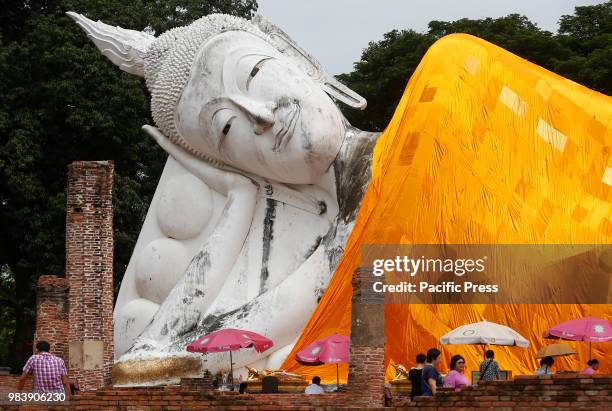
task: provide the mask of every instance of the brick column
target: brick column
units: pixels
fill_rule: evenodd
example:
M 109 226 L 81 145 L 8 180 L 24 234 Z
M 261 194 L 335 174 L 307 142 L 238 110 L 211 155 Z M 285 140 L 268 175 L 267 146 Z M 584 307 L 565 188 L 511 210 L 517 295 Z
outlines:
M 181 389 L 186 390 L 213 391 L 213 377 L 207 368 L 201 378 L 181 378 L 180 383 Z
M 113 184 L 113 163 L 109 161 L 80 161 L 70 164 L 68 174 L 66 236 L 66 277 L 70 284 L 69 297 L 70 306 L 69 321 L 69 374 L 78 380 L 83 390 L 95 389 L 111 383 L 110 373 L 113 361 L 113 329 L 112 325 L 113 295 L 113 222 L 112 192 Z
M 49 275 L 40 276 L 37 283 L 36 324 L 36 328 L 34 340 L 34 344 L 42 340 L 49 342 L 51 347 L 51 353 L 60 357 L 68 364 L 68 311 L 69 307 L 68 300 L 68 294 L 69 286 L 66 278 Z
M 384 343 L 385 339 L 384 314 L 384 298 L 381 293 L 376 293 L 372 290 L 373 276 L 369 268 L 358 268 L 353 275 L 352 286 L 353 287 L 349 360 L 349 370 L 347 392 L 347 405 L 357 407 L 384 407 Z

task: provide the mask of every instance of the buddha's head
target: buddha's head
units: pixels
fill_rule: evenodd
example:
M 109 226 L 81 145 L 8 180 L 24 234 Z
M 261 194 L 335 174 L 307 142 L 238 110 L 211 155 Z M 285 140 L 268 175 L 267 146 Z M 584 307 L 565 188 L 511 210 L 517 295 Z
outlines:
M 144 76 L 152 96 L 151 107 L 156 124 L 169 139 L 209 162 L 227 166 L 285 183 L 313 183 L 329 169 L 342 144 L 347 123 L 333 100 L 339 100 L 353 107 L 364 109 L 365 100 L 325 73 L 319 64 L 278 28 L 258 16 L 252 21 L 220 14 L 206 16 L 188 26 L 168 31 L 157 38 L 145 33 L 117 28 L 89 20 L 75 13 L 69 13 L 109 59 L 129 73 Z

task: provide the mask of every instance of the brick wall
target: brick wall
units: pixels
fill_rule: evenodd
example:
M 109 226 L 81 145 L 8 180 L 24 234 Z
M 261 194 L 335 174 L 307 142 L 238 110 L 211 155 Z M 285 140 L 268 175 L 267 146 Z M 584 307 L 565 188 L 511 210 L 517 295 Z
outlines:
M 62 358 L 67 365 L 68 363 L 68 311 L 69 307 L 68 300 L 68 279 L 60 277 L 46 275 L 39 277 L 37 285 L 36 322 L 36 329 L 34 339 L 34 344 L 39 341 L 44 340 L 50 343 L 51 348 L 50 352 Z
M 347 393 L 355 407 L 379 407 L 384 406 L 384 396 L 383 387 L 385 382 L 384 363 L 384 301 L 381 294 L 374 293 L 371 284 L 374 278 L 369 269 L 358 268 L 353 275 L 352 284 L 353 289 L 351 313 L 351 329 L 349 355 L 349 369 Z
M 94 389 L 111 383 L 110 375 L 113 359 L 113 337 L 112 320 L 113 298 L 113 216 L 112 199 L 113 177 L 113 163 L 109 161 L 88 161 L 70 163 L 68 174 L 66 234 L 66 277 L 69 282 L 69 372 L 71 378 L 76 378 L 83 389 Z
M 517 376 L 513 381 L 490 381 L 474 387 L 469 387 L 459 392 L 442 392 L 433 397 L 417 397 L 414 402 L 410 402 L 408 398 L 398 398 L 394 405 L 431 410 L 454 408 L 454 410 L 488 408 L 515 410 L 520 409 L 564 408 L 569 409 L 589 408 L 594 409 L 612 409 L 612 375 L 587 377 L 571 374 L 569 375 L 539 376 Z
M 20 377 L 19 375 L 0 375 L 0 396 L 6 395 L 6 393 L 11 392 L 17 392 L 16 388 L 18 381 Z M 24 391 L 29 391 L 33 390 L 33 378 L 29 377 L 24 388 Z M 4 398 L 0 397 L 1 402 Z
M 247 410 L 325 410 L 366 408 L 358 405 L 349 393 L 331 393 L 320 395 L 290 394 L 239 394 L 235 392 L 221 392 L 205 389 L 202 384 L 195 381 L 190 381 L 184 386 L 114 388 L 108 387 L 95 391 L 83 392 L 74 397 L 70 403 L 62 405 L 44 404 L 33 404 L 18 406 L 0 402 L 0 409 L 13 410 L 99 410 L 112 411 L 135 410 L 202 410 L 206 409 Z M 492 409 L 498 411 L 507 410 L 540 409 L 610 409 L 612 382 L 612 376 L 574 376 L 536 377 L 520 377 L 513 381 L 487 382 L 479 386 L 469 388 L 457 393 L 453 392 L 439 394 L 434 398 L 419 398 L 414 402 L 410 402 L 406 399 L 396 399 L 392 408 L 374 407 L 366 407 L 371 410 L 395 409 L 450 410 Z M 194 386 L 200 387 L 197 391 Z
M 140 410 L 197 410 L 218 409 L 241 410 L 268 410 L 277 409 L 296 410 L 313 410 L 338 409 L 339 407 L 352 408 L 344 405 L 347 397 L 343 394 L 337 394 L 333 393 L 321 395 L 291 394 L 240 394 L 236 392 L 223 392 L 207 390 L 195 390 L 189 387 L 177 386 L 167 386 L 165 387 L 154 387 L 114 388 L 108 387 L 95 391 L 83 392 L 73 397 L 69 404 L 30 404 L 18 406 L 5 404 L 7 410 L 84 410 L 90 411 L 103 410 L 107 411 Z
M 213 377 L 211 373 L 206 369 L 203 378 L 181 378 L 180 385 L 183 389 L 188 390 L 193 390 L 197 391 L 204 390 L 210 390 L 213 385 Z

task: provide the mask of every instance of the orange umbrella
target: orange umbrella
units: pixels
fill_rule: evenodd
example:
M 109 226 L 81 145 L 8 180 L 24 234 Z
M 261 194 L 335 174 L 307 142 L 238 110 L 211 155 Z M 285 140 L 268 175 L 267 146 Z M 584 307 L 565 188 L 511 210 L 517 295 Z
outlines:
M 544 346 L 540 349 L 536 355 L 536 358 L 543 358 L 548 356 L 553 357 L 564 356 L 576 354 L 575 350 L 567 344 L 563 343 L 553 344 Z

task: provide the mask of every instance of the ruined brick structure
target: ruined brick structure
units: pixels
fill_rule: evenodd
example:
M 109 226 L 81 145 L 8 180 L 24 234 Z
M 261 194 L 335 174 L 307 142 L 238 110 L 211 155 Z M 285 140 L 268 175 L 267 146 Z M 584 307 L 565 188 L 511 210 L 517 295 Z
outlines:
M 82 389 L 94 389 L 111 383 L 110 375 L 113 359 L 113 330 L 112 326 L 113 304 L 113 213 L 112 199 L 113 179 L 113 163 L 109 161 L 81 161 L 70 164 L 68 172 L 66 234 L 66 278 L 69 284 L 69 377 L 78 379 Z
M 405 397 L 398 400 L 394 405 L 412 407 L 419 409 L 435 410 L 440 409 L 468 410 L 477 409 L 514 410 L 537 409 L 587 409 L 600 410 L 609 409 L 612 402 L 612 375 L 600 375 L 590 376 L 571 373 L 548 376 L 519 375 L 510 381 L 488 381 L 476 386 L 469 386 L 458 392 L 445 392 L 437 393 L 435 397 L 417 397 L 415 402 L 409 402 L 409 398 Z
M 36 322 L 36 329 L 34 338 L 34 342 L 44 340 L 49 342 L 51 346 L 51 353 L 60 357 L 68 364 L 69 353 L 68 344 L 69 322 L 69 307 L 68 296 L 69 284 L 66 278 L 48 275 L 39 277 L 37 285 Z
M 0 409 L 41 411 L 86 410 L 122 411 L 127 410 L 205 410 L 210 409 L 245 410 L 330 410 L 343 409 L 350 410 L 358 408 L 350 393 L 330 393 L 322 395 L 288 394 L 239 394 L 235 392 L 220 392 L 205 388 L 201 383 L 194 381 L 182 381 L 180 386 L 118 388 L 108 387 L 100 390 L 81 393 L 74 398 L 70 405 L 50 404 L 12 405 L 5 408 L 0 404 Z M 612 382 L 612 376 L 581 376 L 575 375 L 538 376 L 527 376 L 511 381 L 490 381 L 476 387 L 469 387 L 460 392 L 441 393 L 435 397 L 418 397 L 417 402 L 411 402 L 408 396 L 397 398 L 391 408 L 385 408 L 381 405 L 366 407 L 370 410 L 456 410 L 488 410 L 507 411 L 557 409 L 584 409 L 599 410 L 610 409 Z
M 384 396 L 383 387 L 385 382 L 384 363 L 384 345 L 385 339 L 384 324 L 384 300 L 381 294 L 374 292 L 371 283 L 375 277 L 371 273 L 370 269 L 359 268 L 354 272 L 352 283 L 353 291 L 351 315 L 351 327 L 349 355 L 349 370 L 347 392 L 353 406 L 358 407 L 377 407 L 384 406 Z
M 11 392 L 16 392 L 17 385 L 20 375 L 12 374 L 5 375 L 3 373 L 0 377 L 0 410 L 5 409 L 1 406 L 3 405 L 2 401 L 6 399 L 6 395 Z M 29 392 L 33 390 L 34 381 L 31 378 L 26 381 L 26 385 L 24 387 L 24 391 Z

